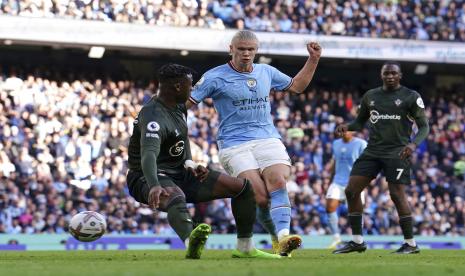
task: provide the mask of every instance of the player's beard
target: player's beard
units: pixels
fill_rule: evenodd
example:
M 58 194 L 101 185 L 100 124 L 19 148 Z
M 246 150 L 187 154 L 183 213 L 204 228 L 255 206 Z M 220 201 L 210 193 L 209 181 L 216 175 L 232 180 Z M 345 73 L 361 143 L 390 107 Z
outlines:
M 242 60 L 242 58 L 239 62 L 239 68 L 237 68 L 241 71 L 250 71 L 250 69 L 252 65 L 252 60 Z

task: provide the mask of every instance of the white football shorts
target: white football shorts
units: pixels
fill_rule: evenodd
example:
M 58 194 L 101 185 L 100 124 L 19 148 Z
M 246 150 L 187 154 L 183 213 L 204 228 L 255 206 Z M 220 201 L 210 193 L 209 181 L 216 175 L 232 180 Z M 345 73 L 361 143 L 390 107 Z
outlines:
M 237 177 L 242 172 L 249 170 L 258 169 L 262 172 L 266 168 L 272 165 L 279 164 L 284 164 L 291 167 L 291 161 L 284 145 L 280 139 L 274 138 L 265 139 L 254 140 L 235 146 L 226 148 L 219 151 L 219 160 L 224 169 L 233 177 Z
M 345 188 L 346 187 L 333 182 L 329 187 L 326 194 L 326 198 L 329 199 L 335 199 L 341 201 L 346 201 Z M 362 203 L 364 204 L 365 202 L 365 193 L 363 190 L 361 194 Z

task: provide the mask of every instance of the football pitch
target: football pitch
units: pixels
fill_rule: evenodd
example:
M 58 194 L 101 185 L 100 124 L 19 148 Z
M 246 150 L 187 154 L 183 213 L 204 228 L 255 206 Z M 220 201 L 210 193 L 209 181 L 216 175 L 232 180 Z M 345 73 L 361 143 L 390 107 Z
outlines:
M 10 276 L 17 275 L 62 275 L 66 276 L 77 275 L 96 275 L 100 276 L 107 275 L 237 275 L 277 275 L 281 276 L 288 275 L 386 275 L 464 275 L 465 267 L 465 252 L 461 250 L 424 250 L 418 255 L 394 255 L 385 250 L 369 250 L 363 254 L 355 253 L 344 255 L 332 255 L 329 250 L 300 250 L 294 253 L 294 257 L 278 260 L 232 259 L 230 250 L 207 250 L 200 260 L 184 260 L 184 251 L 176 251 L 160 250 L 158 251 L 54 251 L 0 252 L 0 275 Z

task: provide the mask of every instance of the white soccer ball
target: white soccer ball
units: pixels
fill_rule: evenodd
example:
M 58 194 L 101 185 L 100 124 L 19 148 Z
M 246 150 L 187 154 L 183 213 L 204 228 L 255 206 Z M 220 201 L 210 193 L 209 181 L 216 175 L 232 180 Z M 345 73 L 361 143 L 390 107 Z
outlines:
M 73 216 L 70 222 L 69 227 L 69 231 L 72 236 L 79 241 L 85 242 L 89 242 L 94 241 L 98 239 L 105 233 L 107 225 L 104 217 L 100 214 L 96 212 L 92 211 L 86 211 L 77 214 Z

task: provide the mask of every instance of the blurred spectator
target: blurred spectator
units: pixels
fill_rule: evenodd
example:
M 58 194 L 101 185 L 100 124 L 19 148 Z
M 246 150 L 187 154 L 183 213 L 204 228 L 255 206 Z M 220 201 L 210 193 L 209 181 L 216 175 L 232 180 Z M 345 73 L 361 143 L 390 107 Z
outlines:
M 131 1 L 125 0 L 92 1 L 74 0 L 51 1 L 47 0 L 26 0 L 20 1 L 0 0 L 0 14 L 14 15 L 31 17 L 66 18 L 155 25 L 160 26 L 200 27 L 217 29 L 232 28 L 245 28 L 258 31 L 304 33 L 366 37 L 453 41 L 465 41 L 465 2 L 461 0 L 435 1 L 409 1 L 405 0 L 391 1 L 385 0 L 375 1 L 353 0 L 340 1 L 334 0 L 320 0 L 280 1 L 258 0 L 245 1 L 233 0 L 135 0 Z

